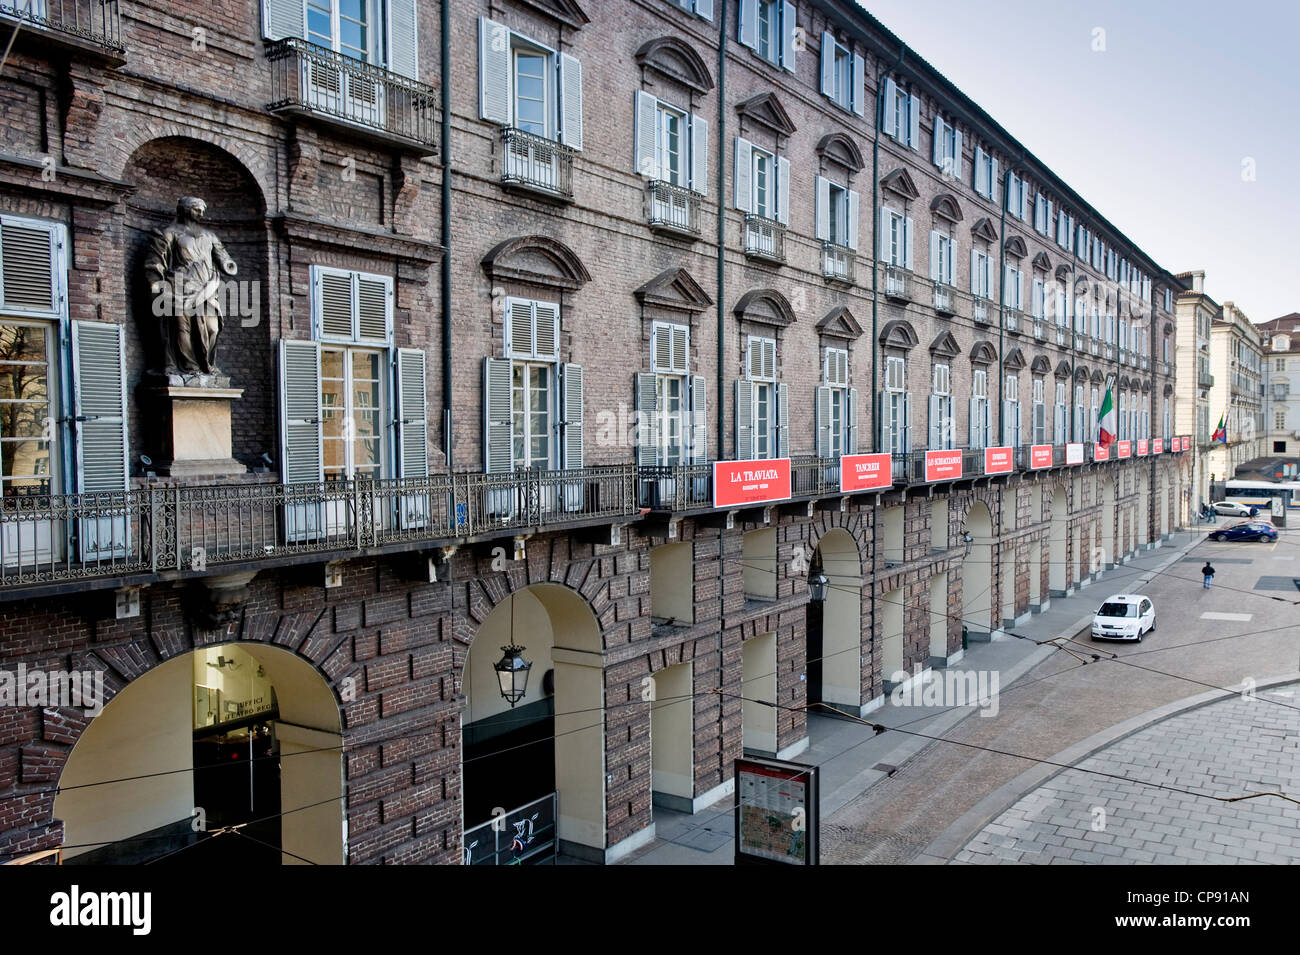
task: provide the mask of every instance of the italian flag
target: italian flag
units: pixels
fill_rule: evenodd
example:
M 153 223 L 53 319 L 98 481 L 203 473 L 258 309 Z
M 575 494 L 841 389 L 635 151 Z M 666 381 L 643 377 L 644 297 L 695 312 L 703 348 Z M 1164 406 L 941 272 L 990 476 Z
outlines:
M 1226 410 L 1221 417 L 1220 421 L 1212 436 L 1212 441 L 1218 441 L 1227 444 L 1226 423 Z
M 1117 434 L 1116 414 L 1111 389 L 1107 388 L 1100 413 L 1098 444 L 1105 448 L 1109 447 L 1115 441 Z

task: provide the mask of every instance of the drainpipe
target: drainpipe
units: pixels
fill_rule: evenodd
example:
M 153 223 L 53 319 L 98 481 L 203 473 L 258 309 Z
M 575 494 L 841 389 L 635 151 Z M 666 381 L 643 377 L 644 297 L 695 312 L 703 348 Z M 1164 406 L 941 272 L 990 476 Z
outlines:
M 440 5 L 441 61 L 440 65 L 442 177 L 441 198 L 441 243 L 443 247 L 441 262 L 442 372 L 442 420 L 445 461 L 448 471 L 452 470 L 453 461 L 452 420 L 451 328 L 452 310 L 451 279 L 452 275 L 451 251 L 452 247 L 451 224 L 451 129 L 450 8 L 451 0 L 444 0 Z
M 719 0 L 718 104 L 717 217 L 717 270 L 716 275 L 717 341 L 716 345 L 717 415 L 717 461 L 726 459 L 725 437 L 726 433 L 725 343 L 725 321 L 724 314 L 726 226 L 725 184 L 727 19 L 728 9 L 727 0 Z
M 872 205 L 873 213 L 872 236 L 872 323 L 871 346 L 872 388 L 872 432 L 871 445 L 873 452 L 879 452 L 880 418 L 878 360 L 878 310 L 879 228 L 881 217 L 879 206 L 879 176 L 878 172 L 880 131 L 883 123 L 884 103 L 884 89 L 883 84 L 886 74 L 902 67 L 907 49 L 906 45 L 901 45 L 896 63 L 883 67 L 877 71 L 875 120 L 873 134 L 872 169 Z M 873 588 L 873 622 L 875 597 Z

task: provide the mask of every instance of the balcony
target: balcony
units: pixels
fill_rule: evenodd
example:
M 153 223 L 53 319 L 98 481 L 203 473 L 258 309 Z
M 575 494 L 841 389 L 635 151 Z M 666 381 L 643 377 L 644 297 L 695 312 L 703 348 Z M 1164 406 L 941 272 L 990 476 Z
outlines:
M 1055 341 L 1058 347 L 1067 347 L 1069 343 L 1070 334 L 1067 328 L 1058 325 L 1055 329 Z
M 1022 329 L 1022 322 L 1023 316 L 1019 309 L 1004 307 L 1003 312 L 1004 327 L 1010 333 L 1019 335 Z
M 1129 353 L 1128 348 L 1120 347 L 1118 351 L 1119 361 L 1120 364 L 1127 364 L 1129 360 Z
M 1099 356 L 1101 349 L 1101 343 L 1096 337 L 1089 337 L 1088 341 L 1090 345 L 1088 345 L 1090 354 L 1094 356 Z
M 1213 387 L 1214 383 L 1214 376 L 1207 371 L 1202 370 L 1198 370 L 1197 379 L 1198 387 L 1207 389 Z
M 885 294 L 887 299 L 903 303 L 911 302 L 911 271 L 895 265 L 885 265 Z
M 1114 360 L 1115 356 L 1115 345 L 1110 342 L 1102 342 L 1102 356 L 1106 361 Z
M 785 226 L 778 222 L 749 212 L 745 217 L 744 223 L 745 231 L 744 253 L 749 257 L 781 264 L 785 262 L 784 246 Z
M 975 323 L 980 324 L 988 324 L 988 303 L 986 299 L 976 296 L 973 300 L 973 307 L 972 316 Z
M 830 280 L 851 284 L 855 282 L 855 272 L 856 254 L 853 249 L 829 242 L 824 242 L 822 259 L 824 277 Z
M 1274 400 L 1281 400 L 1285 399 L 1289 396 L 1290 390 L 1289 382 L 1282 381 L 1280 382 L 1272 382 L 1270 386 Z
M 955 314 L 954 294 L 952 288 L 946 284 L 936 283 L 933 289 L 933 299 L 936 312 L 942 315 L 951 315 Z
M 649 226 L 656 232 L 696 239 L 700 233 L 700 198 L 698 194 L 688 189 L 660 180 L 652 180 L 647 185 L 647 218 Z
M 1149 357 L 1145 355 L 1138 356 L 1138 365 L 1141 370 L 1146 371 L 1150 369 L 1151 361 Z
M 126 61 L 126 51 L 121 31 L 118 0 L 0 0 L 0 25 L 7 21 L 18 21 L 14 28 L 0 27 L 7 42 L 13 33 L 13 41 L 43 52 L 42 47 L 53 45 L 69 51 L 86 54 L 112 66 L 120 65 Z
M 1041 319 L 1037 318 L 1033 320 L 1033 337 L 1041 341 L 1046 339 L 1047 333 L 1047 324 Z
M 294 37 L 269 43 L 267 57 L 271 65 L 273 101 L 266 108 L 276 114 L 306 116 L 387 145 L 396 145 L 422 156 L 436 153 L 437 91 L 428 85 Z
M 544 528 L 633 520 L 639 515 L 635 493 L 636 473 L 632 464 L 571 470 L 439 475 L 419 480 L 361 480 L 292 485 L 153 486 L 115 493 L 11 496 L 0 499 L 0 588 L 48 589 L 91 580 L 172 579 L 207 572 L 234 572 L 306 559 L 324 561 L 366 554 L 410 550 L 463 540 L 536 532 Z
M 1082 353 L 1087 350 L 1087 345 L 1088 337 L 1084 334 L 1077 331 L 1073 333 L 1073 346 L 1074 350 Z
M 511 127 L 503 127 L 501 131 L 502 158 L 500 183 L 509 190 L 560 203 L 572 202 L 574 198 L 572 183 L 573 150 L 552 140 Z

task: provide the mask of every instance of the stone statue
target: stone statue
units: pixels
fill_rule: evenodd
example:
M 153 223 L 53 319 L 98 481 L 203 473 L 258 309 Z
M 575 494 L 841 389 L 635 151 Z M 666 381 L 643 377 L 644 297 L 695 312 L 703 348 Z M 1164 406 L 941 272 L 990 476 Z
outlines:
M 167 375 L 220 375 L 215 362 L 217 340 L 224 321 L 222 302 L 222 275 L 235 276 L 238 267 L 215 234 L 201 224 L 207 204 L 198 197 L 183 197 L 178 201 L 175 221 L 162 230 L 153 232 L 144 268 L 153 302 L 153 313 L 158 317 Z

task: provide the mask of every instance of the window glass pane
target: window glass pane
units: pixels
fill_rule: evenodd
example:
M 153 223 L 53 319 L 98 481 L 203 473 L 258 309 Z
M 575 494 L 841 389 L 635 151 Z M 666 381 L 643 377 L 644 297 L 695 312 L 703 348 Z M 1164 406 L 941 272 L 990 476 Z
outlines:
M 755 151 L 753 180 L 754 184 L 754 200 L 753 207 L 756 214 L 770 219 L 769 206 L 769 157 L 765 154 Z
M 524 131 L 541 136 L 547 136 L 546 109 L 546 56 L 520 50 L 515 57 L 515 92 L 516 126 Z

